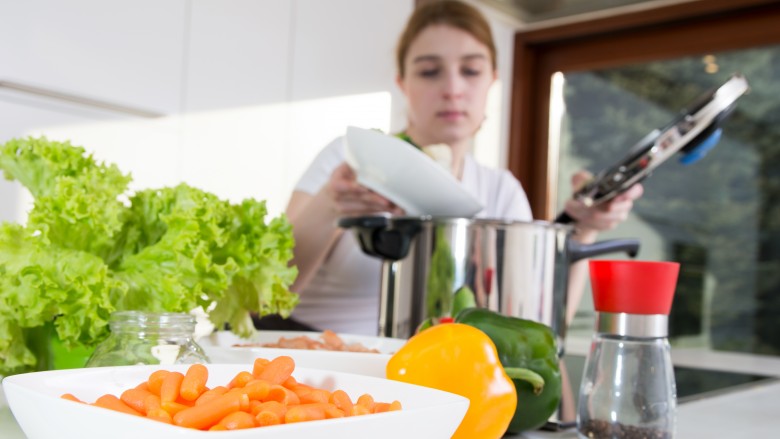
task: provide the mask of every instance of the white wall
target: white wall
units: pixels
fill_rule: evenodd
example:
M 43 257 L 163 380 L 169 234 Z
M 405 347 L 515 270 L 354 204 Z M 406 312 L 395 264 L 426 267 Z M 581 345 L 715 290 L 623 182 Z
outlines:
M 0 0 L 0 81 L 9 81 L 164 114 L 150 119 L 32 95 L 0 87 L 0 144 L 11 138 L 31 134 L 72 142 L 134 174 L 134 188 L 157 187 L 183 181 L 235 201 L 248 197 L 267 200 L 271 214 L 281 213 L 295 181 L 319 148 L 352 125 L 390 130 L 404 127 L 404 102 L 394 83 L 393 53 L 396 39 L 413 7 L 414 0 L 138 0 L 131 2 L 96 0 Z M 479 160 L 496 165 L 505 164 L 511 67 L 512 36 L 516 24 L 487 9 L 499 45 L 499 76 L 503 79 L 491 95 L 487 120 L 474 148 Z M 0 220 L 23 221 L 31 199 L 16 183 L 0 181 Z

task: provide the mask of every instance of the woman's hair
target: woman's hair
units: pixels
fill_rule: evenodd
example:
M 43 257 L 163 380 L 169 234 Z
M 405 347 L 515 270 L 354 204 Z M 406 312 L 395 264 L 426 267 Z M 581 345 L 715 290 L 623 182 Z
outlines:
M 398 41 L 396 52 L 396 60 L 399 77 L 404 77 L 405 73 L 404 63 L 410 47 L 414 40 L 423 30 L 432 25 L 447 25 L 467 32 L 489 49 L 492 67 L 496 70 L 496 50 L 490 26 L 481 12 L 474 7 L 459 1 L 449 0 L 430 0 L 417 7 L 409 19 Z

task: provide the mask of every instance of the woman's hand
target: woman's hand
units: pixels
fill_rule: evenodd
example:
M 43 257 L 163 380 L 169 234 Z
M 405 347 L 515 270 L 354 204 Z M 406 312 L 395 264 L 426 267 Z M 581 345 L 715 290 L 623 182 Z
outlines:
M 634 201 L 642 196 L 643 188 L 641 184 L 635 184 L 626 191 L 620 194 L 608 202 L 595 206 L 588 207 L 582 201 L 571 199 L 566 202 L 564 209 L 577 222 L 577 235 L 587 240 L 594 239 L 597 232 L 613 229 L 619 224 L 626 220 L 633 206 Z M 592 178 L 592 174 L 586 171 L 579 171 L 572 176 L 572 187 L 575 192 Z
M 356 216 L 374 214 L 381 212 L 388 212 L 392 214 L 401 214 L 405 212 L 387 199 L 363 186 L 358 183 L 354 171 L 344 162 L 334 170 L 329 181 L 324 189 L 332 203 L 332 207 L 337 217 L 348 216 Z

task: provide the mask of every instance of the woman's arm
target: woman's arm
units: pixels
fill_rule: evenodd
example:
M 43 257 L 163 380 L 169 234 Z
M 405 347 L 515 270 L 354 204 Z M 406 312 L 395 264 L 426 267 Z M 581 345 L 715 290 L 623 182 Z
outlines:
M 298 276 L 290 288 L 293 291 L 300 292 L 307 286 L 311 278 L 321 266 L 330 250 L 344 231 L 336 226 L 337 219 L 329 207 L 330 203 L 325 192 L 321 191 L 316 195 L 295 191 L 292 195 L 286 211 L 288 217 L 292 225 L 292 229 L 295 242 L 294 254 L 291 264 L 298 267 Z
M 626 220 L 633 206 L 633 201 L 641 197 L 643 190 L 642 184 L 637 184 L 603 205 L 589 207 L 579 201 L 573 200 L 567 200 L 564 210 L 576 221 L 575 230 L 571 238 L 585 244 L 595 242 L 600 231 L 610 230 Z M 588 277 L 588 264 L 587 259 L 572 264 L 569 275 L 566 321 L 568 325 L 573 320 L 584 292 L 584 288 Z M 588 172 L 578 172 L 572 178 L 572 186 L 575 191 L 592 177 Z
M 299 191 L 294 192 L 286 209 L 286 213 L 292 225 L 295 241 L 294 256 L 291 263 L 298 267 L 298 277 L 291 287 L 292 291 L 300 292 L 307 286 L 311 279 L 326 259 L 332 248 L 344 231 L 336 225 L 340 217 L 376 214 L 380 212 L 402 213 L 402 211 L 386 199 L 357 183 L 356 177 L 352 169 L 347 164 L 342 164 L 335 169 L 326 185 L 314 195 Z

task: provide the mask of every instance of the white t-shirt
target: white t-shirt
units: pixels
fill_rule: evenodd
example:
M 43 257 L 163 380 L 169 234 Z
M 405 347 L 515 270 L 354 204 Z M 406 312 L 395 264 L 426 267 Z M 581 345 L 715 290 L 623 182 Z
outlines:
M 346 231 L 336 243 L 323 264 L 304 290 L 300 292 L 300 302 L 293 312 L 293 317 L 302 322 L 322 330 L 329 329 L 337 332 L 370 335 L 378 335 L 379 298 L 381 285 L 381 259 L 363 253 L 351 232 Z M 520 184 L 508 170 L 494 169 L 479 165 L 469 153 L 465 158 L 461 185 L 485 207 L 476 216 L 482 218 L 494 218 L 527 221 L 532 219 L 531 209 L 526 195 Z M 344 137 L 339 137 L 326 146 L 317 156 L 296 185 L 296 190 L 314 195 L 326 184 L 335 168 L 345 161 Z

